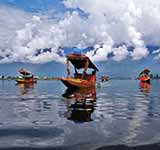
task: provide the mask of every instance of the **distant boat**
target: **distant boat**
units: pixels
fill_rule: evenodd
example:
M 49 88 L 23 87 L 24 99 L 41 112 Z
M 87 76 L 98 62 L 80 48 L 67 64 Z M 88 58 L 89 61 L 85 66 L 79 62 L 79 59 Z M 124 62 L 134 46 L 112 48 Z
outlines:
M 97 67 L 96 67 L 88 57 L 82 54 L 70 54 L 68 55 L 67 56 L 67 77 L 65 78 L 61 78 L 61 80 L 64 84 L 65 85 L 69 88 L 82 88 L 91 87 L 95 86 L 96 80 L 96 71 L 98 71 Z M 70 61 L 74 67 L 75 73 L 74 72 L 74 77 L 70 77 L 70 67 L 69 69 Z M 88 74 L 87 72 L 88 68 L 89 68 L 93 69 L 91 74 Z M 77 69 L 83 69 L 83 71 L 82 73 L 78 73 Z
M 140 82 L 150 83 L 150 74 L 149 76 L 150 70 L 147 68 L 146 68 L 139 74 L 139 78 Z
M 18 75 L 17 80 L 16 78 L 17 83 L 36 83 L 37 81 L 37 79 L 35 79 L 33 74 L 27 70 L 25 69 L 20 69 L 19 71 L 18 69 L 18 73 L 21 75 Z
M 109 79 L 109 77 L 107 76 L 101 76 L 101 82 L 108 81 Z

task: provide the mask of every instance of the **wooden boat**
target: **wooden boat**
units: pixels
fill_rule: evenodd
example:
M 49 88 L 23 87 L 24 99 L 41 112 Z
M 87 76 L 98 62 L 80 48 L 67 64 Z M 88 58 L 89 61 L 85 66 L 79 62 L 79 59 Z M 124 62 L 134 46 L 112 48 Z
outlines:
M 26 83 L 24 84 L 36 83 L 37 81 L 34 77 L 32 73 L 24 69 L 22 69 L 18 70 L 18 71 L 20 75 L 18 75 L 17 80 L 16 78 L 17 83 Z
M 109 77 L 107 76 L 101 76 L 101 82 L 109 81 Z
M 139 74 L 139 78 L 140 82 L 150 83 L 150 79 L 151 79 L 149 74 L 150 72 L 151 71 L 147 68 L 146 68 Z
M 67 55 L 67 77 L 65 78 L 61 78 L 61 80 L 64 84 L 65 85 L 69 88 L 83 88 L 95 86 L 96 80 L 96 71 L 98 71 L 97 67 L 95 66 L 87 56 L 80 54 L 71 54 Z M 74 77 L 70 77 L 70 67 L 69 69 L 70 61 L 74 67 L 75 73 L 74 72 Z M 87 69 L 89 68 L 93 69 L 92 73 L 90 74 L 87 73 Z M 82 73 L 78 73 L 77 69 L 83 69 L 83 71 Z

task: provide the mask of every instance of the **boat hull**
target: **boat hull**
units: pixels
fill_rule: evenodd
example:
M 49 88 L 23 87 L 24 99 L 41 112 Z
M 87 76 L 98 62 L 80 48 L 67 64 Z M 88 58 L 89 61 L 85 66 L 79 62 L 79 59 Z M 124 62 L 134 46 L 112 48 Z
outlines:
M 81 88 L 94 87 L 95 85 L 95 81 L 90 82 L 90 81 L 82 79 L 67 78 L 62 78 L 61 80 L 63 84 L 69 88 Z
M 27 83 L 25 84 L 30 83 L 37 83 L 37 80 L 35 79 L 31 79 L 27 80 L 23 79 L 17 79 L 16 82 L 19 83 Z
M 150 83 L 150 77 L 148 75 L 147 77 L 143 76 L 139 78 L 140 82 L 147 83 L 151 84 Z

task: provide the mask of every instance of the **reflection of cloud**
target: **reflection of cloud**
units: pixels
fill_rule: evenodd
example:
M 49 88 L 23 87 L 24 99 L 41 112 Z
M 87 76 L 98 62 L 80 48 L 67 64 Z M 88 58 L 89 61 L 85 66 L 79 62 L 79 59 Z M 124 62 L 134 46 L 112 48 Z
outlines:
M 128 134 L 129 134 L 126 138 L 128 143 L 131 144 L 138 142 L 140 142 L 137 139 L 143 135 L 141 135 L 144 127 L 145 121 L 147 118 L 148 112 L 147 114 L 149 100 L 148 97 L 144 91 L 144 93 L 141 91 L 143 93 L 137 94 L 134 95 L 135 99 L 135 103 L 136 101 L 134 108 L 135 106 L 135 109 L 131 117 L 133 118 L 129 121 L 128 130 Z M 143 142 L 145 141 L 140 141 Z
M 160 11 L 158 7 L 160 2 L 153 0 L 145 0 L 145 4 L 143 0 L 121 0 L 115 3 L 114 0 L 108 2 L 104 0 L 99 1 L 79 0 L 74 1 L 72 0 L 66 0 L 62 2 L 69 8 L 73 8 L 73 12 L 66 12 L 62 15 L 56 15 L 54 19 L 53 13 L 48 12 L 48 14 L 43 15 L 41 14 L 29 13 L 9 7 L 0 6 L 0 62 L 3 63 L 16 61 L 38 63 L 45 63 L 54 60 L 60 62 L 64 62 L 64 57 L 59 55 L 64 53 L 60 47 L 72 47 L 76 46 L 82 48 L 93 46 L 93 50 L 87 53 L 94 60 L 107 60 L 107 56 L 112 56 L 113 60 L 120 61 L 128 57 L 131 57 L 135 60 L 146 57 L 149 53 L 145 45 L 159 45 L 159 38 L 160 29 L 159 25 L 160 21 L 159 15 Z M 79 15 L 79 10 L 84 11 L 83 15 Z M 133 47 L 132 51 L 128 51 L 128 47 Z M 50 50 L 44 51 L 47 47 Z M 78 10 L 74 9 L 75 8 L 79 8 Z

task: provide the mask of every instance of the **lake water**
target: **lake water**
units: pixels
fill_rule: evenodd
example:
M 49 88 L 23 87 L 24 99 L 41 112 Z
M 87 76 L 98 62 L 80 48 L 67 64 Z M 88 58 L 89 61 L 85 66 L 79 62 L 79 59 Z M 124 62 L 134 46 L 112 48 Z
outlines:
M 33 85 L 16 85 L 15 81 L 0 81 L 0 149 L 19 147 L 22 148 L 49 148 L 82 150 L 85 149 L 97 149 L 102 147 L 106 147 L 110 145 L 125 145 L 129 146 L 148 145 L 160 142 L 160 80 L 153 80 L 150 85 L 140 85 L 137 80 L 109 80 L 111 81 L 97 84 L 97 88 L 93 88 L 74 91 L 66 91 L 66 87 L 59 81 L 38 81 L 38 83 Z

